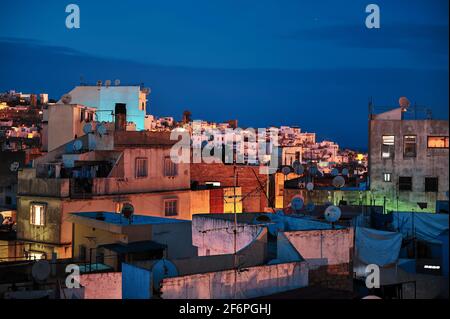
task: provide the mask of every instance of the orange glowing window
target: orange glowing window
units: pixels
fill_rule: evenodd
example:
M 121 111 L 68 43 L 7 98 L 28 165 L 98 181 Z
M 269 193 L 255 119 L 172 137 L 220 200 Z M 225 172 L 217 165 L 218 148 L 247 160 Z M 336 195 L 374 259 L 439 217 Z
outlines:
M 430 148 L 448 148 L 449 146 L 449 137 L 447 136 L 428 136 L 427 147 Z

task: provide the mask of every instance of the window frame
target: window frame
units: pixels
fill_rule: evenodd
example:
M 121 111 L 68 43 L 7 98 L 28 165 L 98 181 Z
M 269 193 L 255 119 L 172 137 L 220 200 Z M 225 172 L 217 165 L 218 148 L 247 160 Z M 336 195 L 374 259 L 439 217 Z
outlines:
M 47 207 L 47 203 L 37 202 L 31 202 L 30 205 L 30 217 L 29 219 L 30 225 L 37 226 L 45 226 L 46 224 L 46 217 Z M 40 213 L 39 222 L 41 223 L 37 224 L 36 221 L 36 215 L 34 207 L 35 207 L 38 206 L 42 207 L 42 212 Z
M 147 178 L 148 176 L 148 158 L 146 157 L 136 157 L 135 160 L 135 178 L 138 179 Z M 146 164 L 141 168 L 145 168 L 145 175 L 139 175 L 139 167 L 138 162 L 139 162 L 142 161 Z
M 404 135 L 403 138 L 403 157 L 406 158 L 416 158 L 417 156 L 417 135 Z M 411 145 L 414 144 L 414 155 L 410 155 L 406 154 L 405 149 L 406 151 L 406 145 L 409 144 Z M 405 141 L 409 138 L 414 138 L 414 143 L 410 141 Z
M 164 211 L 165 217 L 170 217 L 177 216 L 179 215 L 178 206 L 178 198 L 172 198 L 168 199 L 165 199 L 164 202 Z M 168 205 L 173 205 L 174 203 L 175 205 L 171 207 L 168 207 Z M 172 211 L 175 210 L 174 212 Z M 169 208 L 169 210 L 167 209 Z
M 381 146 L 381 158 L 384 159 L 394 159 L 395 157 L 395 135 L 382 135 Z M 388 153 L 391 155 L 393 156 L 385 157 L 382 155 L 386 152 L 383 152 L 385 146 L 387 146 L 388 147 L 390 152 Z M 385 142 L 385 138 L 387 137 L 392 137 L 393 139 L 393 140 L 392 144 L 386 144 Z
M 170 156 L 165 156 L 163 165 L 164 165 L 163 169 L 163 173 L 165 177 L 174 177 L 178 176 L 178 164 L 173 162 Z

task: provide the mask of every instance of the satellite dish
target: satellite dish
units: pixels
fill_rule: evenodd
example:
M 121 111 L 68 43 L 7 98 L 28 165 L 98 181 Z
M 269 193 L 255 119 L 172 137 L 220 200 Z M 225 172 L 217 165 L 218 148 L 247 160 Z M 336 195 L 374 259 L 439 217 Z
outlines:
M 130 203 L 125 203 L 122 208 L 121 211 L 121 213 L 125 218 L 130 219 L 134 213 L 134 206 Z
M 143 88 L 142 91 L 144 93 L 147 95 L 151 93 L 151 89 L 149 88 Z
M 410 101 L 405 97 L 400 97 L 399 100 L 399 104 L 402 109 L 406 110 L 410 105 Z
M 281 170 L 281 172 L 285 175 L 289 175 L 287 174 L 291 173 L 291 167 L 287 166 L 283 166 Z
M 161 259 L 154 264 L 152 268 L 153 286 L 154 290 L 159 290 L 161 281 L 165 278 L 172 277 L 174 277 L 178 275 L 178 271 L 174 263 L 166 259 Z
M 332 185 L 337 188 L 340 188 L 344 186 L 345 184 L 345 180 L 343 176 L 335 176 L 332 181 Z
M 349 172 L 348 168 L 344 168 L 342 171 L 342 175 L 347 176 L 349 175 Z
M 81 140 L 75 140 L 73 144 L 73 150 L 76 151 L 80 151 L 82 148 L 83 144 Z
M 39 260 L 33 265 L 32 270 L 32 275 L 35 280 L 40 282 L 44 281 L 49 277 L 51 269 L 49 262 L 45 260 Z
M 10 171 L 13 172 L 17 172 L 17 170 L 18 170 L 20 166 L 19 162 L 15 161 L 16 162 L 12 162 L 10 165 Z
M 115 87 L 116 86 L 119 86 L 120 84 L 120 80 L 118 79 L 117 78 L 114 82 Z
M 337 168 L 333 168 L 331 171 L 331 175 L 334 176 L 338 176 L 339 174 L 339 172 Z
M 301 163 L 297 161 L 296 160 L 293 164 L 294 173 L 298 175 L 302 175 L 304 172 L 304 168 L 302 164 L 301 166 Z
M 70 104 L 72 99 L 71 95 L 69 94 L 64 94 L 61 99 L 62 103 L 65 104 Z
M 108 87 L 111 85 L 111 80 L 106 80 L 105 82 L 105 86 Z
M 304 204 L 304 202 L 302 198 L 298 195 L 296 195 L 291 201 L 291 208 L 296 211 L 297 211 L 301 210 Z
M 324 216 L 327 221 L 331 223 L 338 221 L 341 216 L 341 211 L 339 207 L 332 205 L 330 206 L 329 206 L 325 209 Z
M 102 81 L 100 80 L 97 81 L 97 86 L 100 86 L 98 87 L 102 86 Z
M 312 191 L 314 188 L 314 184 L 312 182 L 308 182 L 306 185 L 306 188 L 308 191 Z
M 106 127 L 102 124 L 98 124 L 96 128 L 98 134 L 101 135 L 101 136 L 106 134 L 107 132 L 107 131 Z
M 83 127 L 83 132 L 86 134 L 88 134 L 92 132 L 93 131 L 92 128 L 92 124 L 90 123 L 86 123 Z

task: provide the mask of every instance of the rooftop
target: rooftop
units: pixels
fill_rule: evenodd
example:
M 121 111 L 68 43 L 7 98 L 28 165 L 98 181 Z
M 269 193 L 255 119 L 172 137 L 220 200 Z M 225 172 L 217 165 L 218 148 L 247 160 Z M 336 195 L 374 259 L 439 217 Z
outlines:
M 270 213 L 237 213 L 237 222 L 241 224 L 258 225 L 277 225 L 277 227 L 283 225 L 282 229 L 285 231 L 297 231 L 320 230 L 328 230 L 333 229 L 332 225 L 326 222 L 319 221 L 307 216 L 297 216 L 281 215 Z M 234 213 L 225 213 L 223 214 L 197 214 L 193 215 L 193 219 L 198 218 L 202 218 L 219 219 L 234 222 Z M 346 227 L 338 225 L 334 225 L 334 229 L 341 229 Z
M 130 221 L 121 214 L 112 212 L 83 212 L 79 213 L 72 213 L 71 215 L 100 221 L 111 224 L 118 225 L 130 225 Z M 133 215 L 131 221 L 131 225 L 140 225 L 163 224 L 189 222 L 189 221 L 170 218 L 140 215 Z

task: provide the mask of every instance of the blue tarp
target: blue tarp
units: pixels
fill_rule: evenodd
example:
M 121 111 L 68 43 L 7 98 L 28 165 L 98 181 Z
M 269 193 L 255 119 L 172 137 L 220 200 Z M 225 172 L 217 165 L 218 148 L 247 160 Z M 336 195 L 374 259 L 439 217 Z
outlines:
M 398 259 L 402 241 L 402 235 L 399 233 L 381 231 L 373 229 L 361 227 L 356 227 L 355 243 L 356 247 L 356 254 L 359 260 L 367 264 L 375 264 L 379 266 L 389 265 L 387 264 L 395 263 Z
M 394 212 L 392 224 L 393 228 L 402 234 L 404 238 L 409 237 L 414 237 L 421 240 L 432 243 L 441 243 L 438 237 L 442 233 L 449 229 L 449 215 L 445 214 L 427 213 L 422 213 Z

